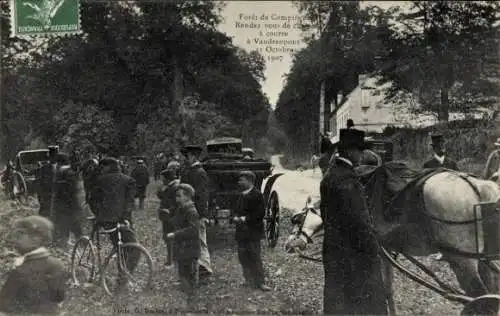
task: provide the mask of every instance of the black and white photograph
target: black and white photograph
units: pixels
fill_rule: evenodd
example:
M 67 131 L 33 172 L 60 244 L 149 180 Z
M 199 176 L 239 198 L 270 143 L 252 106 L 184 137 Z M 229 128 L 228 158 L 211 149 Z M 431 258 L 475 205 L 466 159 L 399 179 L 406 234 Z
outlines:
M 500 1 L 377 1 L 53 0 L 0 0 L 0 315 L 404 315 L 500 315 Z

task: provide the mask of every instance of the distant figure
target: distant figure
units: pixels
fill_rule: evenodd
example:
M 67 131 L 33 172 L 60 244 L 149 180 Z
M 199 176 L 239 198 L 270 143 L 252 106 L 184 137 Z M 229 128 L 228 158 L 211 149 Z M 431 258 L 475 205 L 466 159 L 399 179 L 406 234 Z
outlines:
M 132 171 L 131 176 L 136 182 L 136 196 L 139 200 L 139 209 L 142 210 L 144 209 L 144 202 L 146 195 L 147 187 L 149 183 L 150 177 L 148 170 L 143 160 L 138 160 L 136 168 Z
M 434 157 L 423 164 L 423 168 L 437 168 L 442 167 L 454 170 L 458 170 L 456 162 L 445 155 L 444 139 L 443 135 L 439 134 L 431 135 L 432 142 L 431 146 L 432 146 L 434 153 Z
M 498 138 L 494 144 L 495 148 L 489 156 L 486 164 L 484 173 L 483 175 L 484 179 L 490 179 L 494 181 L 498 181 L 499 180 L 500 168 L 500 138 Z
M 14 179 L 15 169 L 12 161 L 9 161 L 3 171 L 2 169 L 1 176 L 1 181 L 4 186 L 6 195 L 11 199 L 15 199 L 14 188 Z
M 311 167 L 313 171 L 313 175 L 315 172 L 315 170 L 318 165 L 320 158 L 320 156 L 318 156 L 315 154 L 313 154 L 310 161 Z

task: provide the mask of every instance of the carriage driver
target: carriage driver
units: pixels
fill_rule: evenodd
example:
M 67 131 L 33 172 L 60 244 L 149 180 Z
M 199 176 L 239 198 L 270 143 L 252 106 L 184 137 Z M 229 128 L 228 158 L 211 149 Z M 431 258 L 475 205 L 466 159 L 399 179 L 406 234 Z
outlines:
M 381 260 L 379 256 L 380 246 L 375 235 L 372 220 L 366 205 L 363 189 L 354 171 L 354 167 L 359 165 L 365 145 L 363 131 L 351 128 L 340 130 L 338 151 L 339 155 L 323 177 L 320 187 L 321 199 L 320 209 L 324 225 L 323 262 L 325 274 L 324 293 L 324 314 L 360 314 L 381 315 L 387 314 L 386 293 L 382 277 Z
M 433 158 L 424 163 L 423 168 L 437 168 L 442 167 L 454 170 L 459 170 L 455 161 L 446 156 L 445 152 L 444 141 L 444 136 L 441 134 L 435 134 L 431 135 L 432 143 L 431 145 L 433 149 L 434 154 Z

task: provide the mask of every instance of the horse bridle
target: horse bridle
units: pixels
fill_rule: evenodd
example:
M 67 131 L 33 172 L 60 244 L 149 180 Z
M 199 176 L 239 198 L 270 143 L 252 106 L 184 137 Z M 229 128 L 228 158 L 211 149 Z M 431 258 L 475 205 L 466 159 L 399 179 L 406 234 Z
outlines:
M 297 237 L 302 236 L 306 237 L 307 243 L 311 243 L 313 242 L 312 237 L 322 226 L 324 224 L 322 224 L 315 230 L 311 236 L 307 235 L 304 231 L 303 229 L 308 213 L 311 212 L 316 215 L 319 216 L 318 212 L 312 207 L 306 206 L 304 211 L 301 212 L 296 214 L 292 217 L 292 224 L 293 222 L 293 217 L 300 215 L 304 215 L 302 222 L 298 228 L 296 234 Z

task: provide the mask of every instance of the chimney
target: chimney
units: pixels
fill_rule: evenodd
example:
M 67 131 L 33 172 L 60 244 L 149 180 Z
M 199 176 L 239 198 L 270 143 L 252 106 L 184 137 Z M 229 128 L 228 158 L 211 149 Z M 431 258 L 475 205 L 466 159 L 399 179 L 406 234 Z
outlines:
M 341 91 L 339 91 L 337 95 L 337 105 L 338 107 L 341 103 L 343 99 L 343 92 Z
M 368 75 L 366 74 L 359 74 L 358 77 L 358 85 L 361 86 L 362 86 L 368 77 Z

